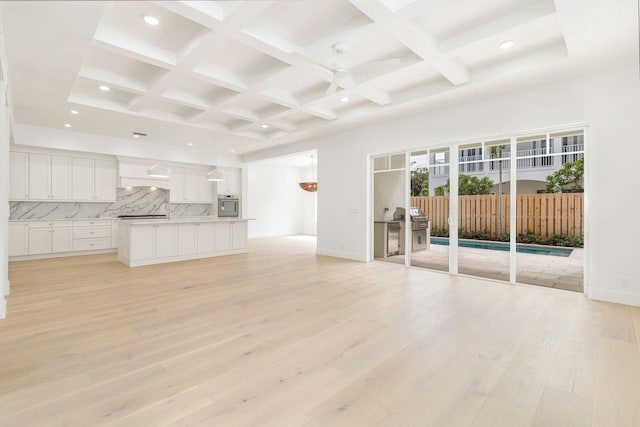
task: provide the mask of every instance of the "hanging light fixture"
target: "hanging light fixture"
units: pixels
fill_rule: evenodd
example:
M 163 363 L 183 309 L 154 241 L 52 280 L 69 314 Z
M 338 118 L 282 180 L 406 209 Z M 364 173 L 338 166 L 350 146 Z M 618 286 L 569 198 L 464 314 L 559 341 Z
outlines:
M 147 172 L 150 177 L 157 178 L 169 178 L 170 174 L 170 170 L 167 166 L 159 164 L 154 164 L 151 168 L 147 170 Z
M 213 168 L 207 175 L 207 180 L 213 182 L 217 182 L 224 181 L 224 174 L 216 168 Z
M 311 172 L 311 180 L 309 181 L 305 181 L 299 182 L 298 186 L 299 185 L 302 190 L 309 192 L 316 192 L 317 190 L 317 182 L 315 178 L 314 167 L 314 156 L 311 156 L 311 164 L 310 168 Z M 307 175 L 308 174 L 305 174 L 305 179 Z

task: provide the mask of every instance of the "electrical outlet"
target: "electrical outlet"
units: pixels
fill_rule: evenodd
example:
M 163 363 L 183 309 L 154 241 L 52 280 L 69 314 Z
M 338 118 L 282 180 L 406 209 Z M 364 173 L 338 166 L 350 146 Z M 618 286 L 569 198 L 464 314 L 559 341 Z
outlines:
M 628 277 L 625 276 L 620 278 L 620 282 L 622 286 L 623 287 L 628 288 L 630 285 Z

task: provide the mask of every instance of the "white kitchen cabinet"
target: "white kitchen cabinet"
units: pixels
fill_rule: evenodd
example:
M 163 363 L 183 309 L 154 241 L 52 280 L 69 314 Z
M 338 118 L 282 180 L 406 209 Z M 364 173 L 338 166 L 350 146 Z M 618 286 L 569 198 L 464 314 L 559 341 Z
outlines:
M 118 220 L 111 220 L 111 231 L 110 244 L 110 248 L 117 248 L 118 224 Z
M 173 203 L 181 203 L 186 201 L 186 190 L 185 186 L 186 172 L 185 168 L 171 168 L 170 181 L 169 180 L 170 196 L 170 201 Z
M 11 221 L 8 225 L 8 256 L 21 256 L 28 255 L 29 251 L 29 222 L 15 222 Z
M 154 258 L 168 258 L 177 256 L 177 228 L 175 224 L 157 224 L 153 226 L 154 228 L 154 243 L 155 249 Z
M 28 254 L 31 255 L 57 253 L 68 252 L 72 251 L 72 238 L 73 230 L 70 222 L 66 221 L 57 221 L 52 223 L 44 222 L 37 222 L 31 223 L 29 227 Z
M 232 250 L 247 249 L 247 221 L 239 221 L 237 222 L 231 222 L 232 240 Z
M 10 151 L 10 161 L 9 166 L 10 170 L 9 183 L 9 198 L 12 200 L 27 200 L 29 197 L 29 157 L 28 153 Z
M 155 256 L 155 243 L 154 239 L 155 229 L 150 223 L 149 225 L 136 226 L 131 229 L 131 259 L 135 261 L 152 260 Z
M 70 200 L 70 166 L 69 157 L 33 153 L 29 153 L 29 200 Z
M 232 249 L 233 240 L 232 239 L 232 222 L 220 222 L 215 224 L 216 244 L 216 251 L 227 251 Z
M 94 193 L 95 199 L 103 201 L 116 201 L 117 169 L 116 161 L 104 160 L 96 159 L 94 162 L 95 173 L 94 178 Z
M 146 224 L 142 226 L 131 227 L 131 258 L 135 261 L 142 261 L 160 258 L 168 258 L 177 256 L 177 228 L 175 224 Z
M 213 253 L 215 250 L 215 240 L 216 236 L 215 229 L 215 223 L 207 222 L 205 223 L 196 223 L 196 250 L 197 254 L 202 254 Z
M 81 158 L 72 158 L 72 195 L 74 200 L 95 201 L 115 201 L 116 175 L 116 163 L 112 161 Z
M 169 184 L 170 192 L 170 201 L 173 203 L 212 203 L 214 200 L 214 193 L 212 183 L 206 180 L 206 173 L 204 170 L 191 168 L 181 168 L 171 168 L 171 175 Z
M 215 199 L 215 183 L 207 180 L 207 174 L 203 171 L 199 171 L 198 177 L 198 181 L 199 201 L 202 202 L 213 203 Z
M 236 221 L 218 220 L 209 220 L 195 221 L 185 220 L 148 222 L 144 220 L 121 221 L 119 225 L 118 242 L 118 260 L 131 267 L 202 258 L 243 253 L 247 253 L 247 220 L 240 219 Z
M 198 171 L 194 169 L 187 168 L 185 171 L 185 196 L 186 200 L 191 202 L 200 201 Z
M 216 183 L 217 187 L 217 191 L 218 195 L 228 195 L 226 194 L 241 195 L 241 168 L 219 167 L 220 171 L 224 174 L 224 180 Z
M 44 254 L 51 253 L 51 233 L 49 228 L 34 228 L 29 230 L 29 240 L 28 244 L 29 250 L 29 255 Z
M 193 255 L 196 250 L 196 224 L 190 223 L 183 224 L 177 224 L 178 232 L 178 239 L 177 248 L 178 256 L 184 256 Z

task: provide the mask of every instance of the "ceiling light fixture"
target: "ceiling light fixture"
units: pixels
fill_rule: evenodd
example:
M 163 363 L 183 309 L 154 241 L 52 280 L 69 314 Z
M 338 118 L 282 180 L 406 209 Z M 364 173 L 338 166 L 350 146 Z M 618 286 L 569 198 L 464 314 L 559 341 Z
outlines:
M 346 103 L 347 102 L 350 100 L 349 97 L 342 97 L 341 99 L 340 97 L 340 102 Z
M 69 128 L 73 125 L 70 124 L 64 124 L 65 127 Z
M 110 91 L 110 88 L 108 86 L 104 85 L 100 85 L 99 88 L 101 91 L 105 91 L 106 92 Z
M 305 191 L 310 192 L 317 192 L 317 181 L 315 177 L 314 160 L 314 156 L 311 156 L 311 161 L 310 170 L 311 180 L 304 180 L 307 174 L 303 177 L 303 181 L 298 183 L 299 187 Z
M 269 127 L 267 124 L 265 124 L 261 125 L 262 128 L 265 129 Z
M 224 174 L 217 169 L 217 168 L 213 168 L 207 175 L 207 180 L 213 182 L 217 182 L 224 181 Z
M 512 40 L 506 40 L 508 41 L 504 41 L 498 46 L 502 49 L 508 49 L 512 47 L 513 47 L 514 43 Z
M 147 134 L 140 132 L 133 131 L 135 132 L 132 133 L 134 138 L 144 137 L 148 135 Z
M 147 172 L 149 177 L 158 178 L 169 178 L 170 174 L 170 171 L 168 167 L 164 165 L 158 164 L 154 164 L 151 168 L 147 170 Z
M 159 24 L 159 20 L 156 18 L 152 16 L 147 16 L 149 15 L 145 16 L 144 17 L 144 21 L 148 24 L 154 26 L 158 25 Z
M 78 115 L 80 113 L 76 110 L 71 110 L 70 113 L 74 115 Z

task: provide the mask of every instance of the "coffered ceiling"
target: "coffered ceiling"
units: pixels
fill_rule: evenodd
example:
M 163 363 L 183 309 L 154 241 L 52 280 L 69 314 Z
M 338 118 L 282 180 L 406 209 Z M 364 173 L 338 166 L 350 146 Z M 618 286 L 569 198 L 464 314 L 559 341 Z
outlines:
M 82 131 L 131 139 L 134 131 L 147 134 L 146 138 L 158 142 L 246 153 L 437 106 L 444 99 L 454 103 L 578 72 L 637 51 L 637 6 L 635 0 L 303 0 L 291 1 L 30 2 L 1 2 L 0 11 L 6 40 L 16 122 L 61 128 L 69 123 L 69 131 Z M 145 17 L 157 18 L 158 25 L 147 24 Z M 511 41 L 513 46 L 503 50 L 501 43 Z

